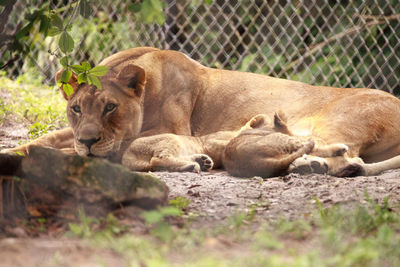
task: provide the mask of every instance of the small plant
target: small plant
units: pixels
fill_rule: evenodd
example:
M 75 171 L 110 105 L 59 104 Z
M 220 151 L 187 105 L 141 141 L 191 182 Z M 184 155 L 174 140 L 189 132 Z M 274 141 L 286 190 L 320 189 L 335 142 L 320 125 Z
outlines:
M 164 220 L 168 217 L 176 217 L 182 215 L 182 211 L 176 207 L 170 206 L 162 207 L 157 210 L 147 211 L 142 213 L 142 217 L 144 218 L 146 225 L 151 228 L 150 233 L 161 240 L 165 242 L 170 242 L 174 236 L 174 232 L 170 224 Z
M 179 196 L 174 199 L 171 199 L 169 202 L 170 205 L 177 208 L 178 209 L 182 211 L 185 210 L 190 203 L 190 200 L 184 197 L 180 196 Z
M 285 237 L 290 237 L 297 240 L 303 240 L 310 236 L 312 232 L 313 229 L 310 223 L 311 222 L 304 221 L 306 220 L 301 220 L 290 221 L 286 220 L 282 220 L 277 223 L 277 233 Z
M 89 238 L 94 236 L 94 233 L 92 229 L 95 224 L 99 225 L 99 220 L 95 218 L 89 217 L 85 214 L 83 207 L 79 207 L 78 210 L 78 217 L 79 223 L 69 223 L 69 228 L 72 234 L 75 236 L 82 238 Z

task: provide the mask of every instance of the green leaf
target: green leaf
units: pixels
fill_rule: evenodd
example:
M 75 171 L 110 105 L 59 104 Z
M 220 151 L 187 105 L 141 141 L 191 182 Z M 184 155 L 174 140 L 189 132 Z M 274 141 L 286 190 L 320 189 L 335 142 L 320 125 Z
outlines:
M 158 11 L 162 11 L 163 6 L 161 1 L 159 0 L 149 0 L 151 5 L 154 9 Z
M 11 0 L 0 0 L 0 6 L 4 6 L 8 5 Z
M 142 217 L 143 217 L 147 224 L 152 224 L 157 223 L 161 221 L 162 221 L 164 216 L 158 211 L 147 211 L 142 213 Z
M 180 210 L 186 209 L 185 208 L 190 204 L 190 200 L 184 197 L 180 196 L 177 197 L 173 199 L 169 200 L 169 204 L 174 207 Z
M 139 3 L 132 3 L 134 4 L 130 4 L 128 7 L 128 10 L 134 13 L 135 13 L 139 12 L 141 8 L 141 4 Z
M 60 59 L 60 64 L 65 68 L 67 68 L 69 64 L 69 56 L 65 56 Z
M 67 26 L 66 24 L 65 31 L 71 31 L 72 27 L 72 24 L 68 24 Z
M 41 15 L 40 18 L 40 23 L 39 32 L 43 33 L 46 37 L 47 36 L 50 26 L 50 21 L 49 17 L 45 15 Z
M 61 35 L 59 41 L 59 46 L 61 50 L 63 53 L 67 53 L 72 52 L 72 51 L 74 47 L 74 42 L 71 36 L 65 30 Z
M 74 91 L 72 86 L 68 83 L 64 83 L 63 85 L 63 89 L 66 94 L 68 97 L 72 95 Z
M 86 70 L 84 71 L 89 71 L 91 68 L 91 64 L 89 62 L 85 61 L 81 63 L 81 66 Z
M 48 31 L 47 35 L 50 36 L 55 36 L 63 32 L 62 30 L 56 27 L 54 27 L 52 26 Z
M 15 38 L 18 40 L 19 39 L 23 37 L 28 35 L 33 26 L 33 22 L 31 22 L 29 23 L 20 30 L 17 33 Z
M 146 23 L 152 23 L 156 22 L 161 25 L 165 22 L 165 16 L 163 10 L 163 6 L 164 8 L 163 2 L 159 0 L 144 0 L 141 6 L 141 14 L 142 20 Z
M 37 10 L 32 13 L 28 13 L 25 18 L 27 20 L 31 22 L 35 21 L 40 15 L 42 12 L 41 10 Z
M 75 235 L 79 237 L 81 237 L 83 233 L 83 227 L 81 225 L 74 223 L 69 223 L 69 225 L 68 225 L 71 232 Z
M 102 86 L 100 81 L 97 77 L 92 75 L 89 75 L 87 76 L 89 84 L 92 84 L 96 86 L 98 90 L 102 90 Z
M 205 3 L 209 5 L 212 4 L 213 0 L 204 0 Z
M 88 73 L 96 76 L 103 76 L 108 73 L 109 67 L 107 66 L 95 66 L 95 67 L 89 70 Z
M 52 14 L 50 18 L 50 22 L 52 27 L 56 27 L 57 28 L 61 31 L 63 30 L 63 22 L 61 18 L 56 14 Z
M 82 73 L 86 72 L 86 70 L 83 66 L 79 65 L 72 65 L 71 68 L 74 72 L 78 73 Z
M 72 72 L 70 70 L 66 69 L 67 70 L 64 70 L 61 76 L 60 81 L 63 83 L 69 83 L 69 81 L 72 76 Z
M 86 73 L 81 73 L 78 75 L 77 82 L 78 80 L 78 84 L 85 83 L 89 82 L 88 81 L 88 78 Z
M 176 207 L 170 206 L 166 206 L 168 207 L 164 207 L 160 209 L 161 214 L 164 216 L 180 216 L 181 214 L 181 210 Z
M 79 11 L 81 16 L 85 18 L 89 18 L 92 12 L 91 5 L 90 7 L 90 2 L 87 0 L 80 0 L 79 5 Z

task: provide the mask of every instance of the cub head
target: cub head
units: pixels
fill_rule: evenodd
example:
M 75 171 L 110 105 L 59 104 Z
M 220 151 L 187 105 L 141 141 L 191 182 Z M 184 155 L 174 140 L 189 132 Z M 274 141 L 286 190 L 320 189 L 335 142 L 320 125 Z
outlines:
M 111 157 L 117 153 L 124 146 L 135 138 L 141 130 L 143 114 L 143 95 L 146 79 L 145 71 L 137 65 L 129 64 L 120 71 L 115 73 L 111 68 L 105 77 L 98 77 L 104 89 L 100 90 L 94 86 L 84 83 L 78 85 L 76 76 L 71 77 L 69 84 L 74 88 L 74 92 L 71 96 L 67 96 L 61 87 L 62 93 L 68 102 L 67 109 L 67 114 L 70 125 L 73 129 L 75 151 L 82 156 Z M 57 72 L 57 81 L 64 70 Z

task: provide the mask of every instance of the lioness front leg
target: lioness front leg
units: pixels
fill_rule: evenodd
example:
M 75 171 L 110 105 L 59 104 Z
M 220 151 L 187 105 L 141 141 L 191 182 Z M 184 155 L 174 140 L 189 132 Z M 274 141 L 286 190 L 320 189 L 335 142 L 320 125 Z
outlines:
M 361 158 L 355 157 L 351 158 L 344 156 L 330 157 L 324 158 L 316 156 L 310 155 L 305 155 L 302 157 L 297 159 L 291 164 L 289 168 L 289 172 L 294 173 L 298 173 L 303 175 L 313 173 L 323 174 L 327 174 L 340 177 L 351 177 L 359 175 L 365 175 L 365 166 L 370 166 L 370 164 L 365 164 Z
M 50 133 L 46 134 L 35 140 L 26 144 L 2 151 L 2 152 L 6 153 L 10 153 L 17 152 L 27 155 L 29 150 L 29 147 L 33 145 L 36 146 L 42 146 L 65 150 L 67 152 L 72 155 L 74 148 L 74 137 L 73 132 L 71 126 L 63 129 L 54 131 Z

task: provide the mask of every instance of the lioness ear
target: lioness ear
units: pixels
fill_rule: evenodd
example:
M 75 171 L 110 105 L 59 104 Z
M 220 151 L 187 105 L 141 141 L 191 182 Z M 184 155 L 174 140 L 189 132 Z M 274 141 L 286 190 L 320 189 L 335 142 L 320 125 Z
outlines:
M 72 87 L 74 91 L 73 93 L 75 93 L 77 89 L 78 86 L 77 77 L 75 73 L 72 73 L 72 75 L 69 81 L 69 83 Z M 67 101 L 72 97 L 70 96 L 68 96 L 63 89 L 61 85 L 59 88 L 62 94 Z M 56 82 L 60 79 L 62 74 L 64 71 L 64 69 L 62 69 L 58 71 L 56 75 Z
M 146 81 L 146 75 L 144 69 L 136 65 L 132 64 L 129 64 L 123 68 L 117 75 L 117 79 L 121 84 L 129 89 L 128 92 L 129 94 L 133 94 L 136 96 L 140 97 L 143 93 Z

